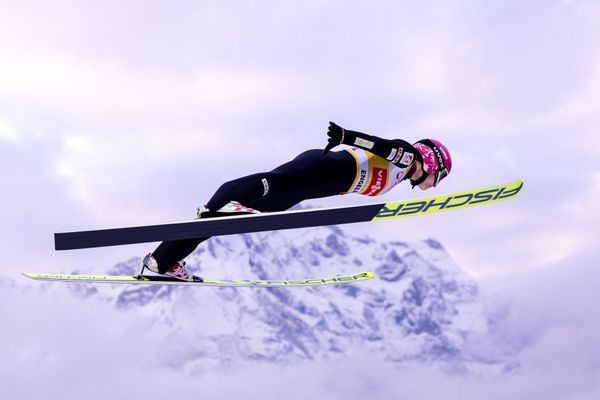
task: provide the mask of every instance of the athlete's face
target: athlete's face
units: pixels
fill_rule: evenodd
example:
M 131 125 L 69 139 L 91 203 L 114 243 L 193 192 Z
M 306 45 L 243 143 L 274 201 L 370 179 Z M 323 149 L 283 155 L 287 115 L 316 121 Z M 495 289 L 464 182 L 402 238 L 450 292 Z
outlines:
M 435 175 L 429 175 L 422 183 L 418 185 L 421 190 L 426 190 L 436 186 L 435 177 Z

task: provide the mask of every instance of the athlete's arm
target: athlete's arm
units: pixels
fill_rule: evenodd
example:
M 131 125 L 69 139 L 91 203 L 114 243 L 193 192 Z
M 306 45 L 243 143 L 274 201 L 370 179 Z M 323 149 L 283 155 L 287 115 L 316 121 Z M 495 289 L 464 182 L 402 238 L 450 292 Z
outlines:
M 328 130 L 328 144 L 324 150 L 324 154 L 334 147 L 340 144 L 344 144 L 360 148 L 370 152 L 389 161 L 395 165 L 402 168 L 408 167 L 415 159 L 416 149 L 409 143 L 400 139 L 389 140 L 359 132 L 344 129 L 331 121 Z

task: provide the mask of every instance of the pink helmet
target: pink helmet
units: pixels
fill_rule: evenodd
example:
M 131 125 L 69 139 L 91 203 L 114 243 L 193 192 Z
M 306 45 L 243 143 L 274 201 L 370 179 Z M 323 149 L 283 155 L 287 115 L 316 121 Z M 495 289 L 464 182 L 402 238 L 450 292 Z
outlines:
M 449 151 L 443 144 L 436 140 L 432 139 L 422 139 L 414 144 L 415 149 L 419 152 L 422 158 L 424 171 L 429 175 L 434 175 L 436 185 L 450 173 L 452 166 L 452 160 Z

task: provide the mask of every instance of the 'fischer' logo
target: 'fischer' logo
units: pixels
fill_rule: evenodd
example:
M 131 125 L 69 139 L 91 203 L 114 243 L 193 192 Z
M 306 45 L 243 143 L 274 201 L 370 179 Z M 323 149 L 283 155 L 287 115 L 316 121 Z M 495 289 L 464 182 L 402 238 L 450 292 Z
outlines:
M 361 273 L 345 276 L 326 278 L 305 279 L 299 280 L 213 280 L 210 282 L 219 285 L 232 285 L 255 286 L 305 286 L 303 285 L 309 286 L 326 284 L 350 282 L 360 280 L 370 279 L 372 277 L 366 272 L 361 272 Z
M 374 218 L 390 218 L 447 210 L 492 202 L 514 197 L 522 189 L 522 182 L 519 186 L 513 189 L 509 189 L 505 186 L 492 189 L 485 189 L 477 192 L 449 195 L 445 197 L 442 196 L 427 200 L 416 200 L 414 201 L 386 203 Z

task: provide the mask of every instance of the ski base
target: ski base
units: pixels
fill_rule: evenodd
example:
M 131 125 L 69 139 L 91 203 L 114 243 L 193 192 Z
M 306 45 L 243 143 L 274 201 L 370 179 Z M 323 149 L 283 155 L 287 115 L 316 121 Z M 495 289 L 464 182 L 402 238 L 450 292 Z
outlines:
M 22 275 L 35 280 L 92 283 L 135 284 L 162 284 L 186 286 L 205 286 L 228 287 L 306 287 L 326 285 L 352 283 L 372 279 L 375 275 L 371 272 L 361 272 L 354 274 L 332 277 L 291 280 L 248 280 L 244 279 L 228 280 L 208 278 L 197 278 L 198 280 L 192 282 L 179 280 L 175 278 L 164 276 L 145 275 L 143 276 L 114 276 L 40 273 L 28 273 Z

